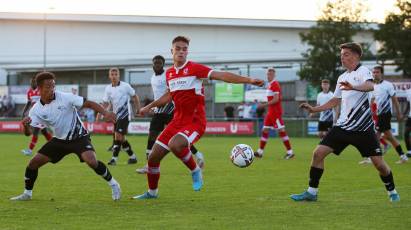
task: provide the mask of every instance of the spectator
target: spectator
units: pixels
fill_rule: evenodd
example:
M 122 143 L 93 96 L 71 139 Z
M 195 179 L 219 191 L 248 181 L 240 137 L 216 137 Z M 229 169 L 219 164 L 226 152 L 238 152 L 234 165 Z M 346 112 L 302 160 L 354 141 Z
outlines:
M 238 116 L 241 121 L 244 117 L 244 103 L 245 105 L 244 101 L 242 102 L 241 102 L 239 106 L 237 108 Z
M 233 121 L 234 119 L 234 107 L 228 104 L 227 103 L 224 109 L 225 119 L 225 120 L 229 121 Z
M 249 121 L 253 120 L 254 117 L 253 116 L 252 105 L 250 103 L 246 103 L 244 104 L 243 117 L 243 121 Z

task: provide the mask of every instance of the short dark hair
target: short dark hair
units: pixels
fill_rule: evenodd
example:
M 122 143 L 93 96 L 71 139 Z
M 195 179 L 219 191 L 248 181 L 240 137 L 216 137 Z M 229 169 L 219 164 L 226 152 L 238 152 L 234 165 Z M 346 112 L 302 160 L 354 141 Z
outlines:
M 36 78 L 36 82 L 37 86 L 41 86 L 44 81 L 47 80 L 51 80 L 49 79 L 55 80 L 56 78 L 54 74 L 55 73 L 49 72 L 43 71 L 45 72 L 41 72 L 37 74 L 35 78 Z
M 361 46 L 359 43 L 351 42 L 349 43 L 345 43 L 340 45 L 339 47 L 340 49 L 344 49 L 345 48 L 350 50 L 355 53 L 356 53 L 361 57 L 363 53 Z
M 320 82 L 323 83 L 328 83 L 329 85 L 330 81 L 328 79 L 324 79 Z
M 176 43 L 177 42 L 184 42 L 188 44 L 189 46 L 190 40 L 188 37 L 182 36 L 178 36 L 174 38 L 172 42 L 172 44 Z
M 382 66 L 378 65 L 372 68 L 375 69 L 379 69 L 382 74 L 384 74 L 384 68 Z
M 163 63 L 164 65 L 165 61 L 165 58 L 164 57 L 160 55 L 157 55 L 153 57 L 152 62 L 154 62 L 156 60 L 161 60 Z

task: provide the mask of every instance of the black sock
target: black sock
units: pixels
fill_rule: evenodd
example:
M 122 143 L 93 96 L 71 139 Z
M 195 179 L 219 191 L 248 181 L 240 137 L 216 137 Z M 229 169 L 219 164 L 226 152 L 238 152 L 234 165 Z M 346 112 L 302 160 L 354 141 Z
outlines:
M 404 153 L 402 149 L 401 145 L 397 145 L 399 146 L 395 147 L 395 149 L 397 152 L 399 156 L 404 155 Z
M 98 161 L 98 165 L 97 166 L 94 170 L 97 174 L 103 177 L 106 181 L 110 181 L 112 178 L 112 176 L 108 168 L 100 161 Z
M 116 141 L 114 141 L 113 150 L 113 155 L 114 157 L 118 157 L 121 147 L 121 141 L 114 140 Z
M 381 180 L 383 181 L 387 191 L 391 191 L 395 189 L 395 186 L 392 172 L 390 171 L 389 175 L 385 176 L 380 175 Z
M 195 155 L 198 151 L 194 146 L 195 145 L 191 145 L 190 149 L 191 153 Z
M 318 168 L 312 166 L 310 169 L 310 175 L 309 186 L 313 188 L 318 188 L 320 179 L 323 173 L 324 169 Z
M 130 157 L 131 156 L 134 154 L 132 150 L 131 146 L 127 140 L 125 140 L 122 144 L 123 151 L 124 149 Z
M 33 170 L 27 167 L 25 173 L 25 189 L 28 190 L 32 190 L 38 174 L 38 169 Z
M 407 150 L 410 151 L 411 151 L 411 147 L 410 134 L 411 130 L 410 128 L 406 128 L 406 130 L 404 132 L 404 137 L 406 145 Z

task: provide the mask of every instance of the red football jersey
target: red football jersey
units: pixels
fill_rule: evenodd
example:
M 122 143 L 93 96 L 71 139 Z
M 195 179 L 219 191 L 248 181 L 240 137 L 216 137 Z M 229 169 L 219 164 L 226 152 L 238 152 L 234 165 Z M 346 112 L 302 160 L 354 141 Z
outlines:
M 273 99 L 274 95 L 278 94 L 279 95 L 279 99 L 276 103 L 269 106 L 268 111 L 270 113 L 274 113 L 278 115 L 281 115 L 283 111 L 282 112 L 281 100 L 282 102 L 282 97 L 280 85 L 278 82 L 278 81 L 273 80 L 275 81 L 270 82 L 268 87 L 267 88 L 267 101 L 271 101 Z
M 173 123 L 182 124 L 189 124 L 193 122 L 198 122 L 205 125 L 206 123 L 205 103 L 204 90 L 202 80 L 209 78 L 212 71 L 209 67 L 189 61 L 188 61 L 181 67 L 177 68 L 173 66 L 166 71 L 166 80 L 167 86 L 170 92 L 175 105 Z
M 32 104 L 32 105 L 40 100 L 40 93 L 38 89 L 39 88 L 34 89 L 30 88 L 27 92 L 27 100 L 31 102 Z

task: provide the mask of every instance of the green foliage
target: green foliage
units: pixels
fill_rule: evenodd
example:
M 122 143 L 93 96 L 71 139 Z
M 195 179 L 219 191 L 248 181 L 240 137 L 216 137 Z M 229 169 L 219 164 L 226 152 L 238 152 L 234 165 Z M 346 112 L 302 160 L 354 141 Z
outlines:
M 341 0 L 334 1 L 329 1 L 323 10 L 323 14 L 317 22 L 316 26 L 312 27 L 307 33 L 300 33 L 301 42 L 308 44 L 310 48 L 306 52 L 302 54 L 307 61 L 299 72 L 300 79 L 309 81 L 313 85 L 319 86 L 322 79 L 328 79 L 331 81 L 331 85 L 335 85 L 338 77 L 342 72 L 339 55 L 340 52 L 339 45 L 348 42 L 352 42 L 352 38 L 359 30 L 363 29 L 363 24 L 357 23 L 365 21 L 363 18 L 363 13 L 368 9 L 360 2 L 356 2 L 353 6 L 351 1 Z M 366 54 L 369 55 L 367 51 L 369 46 L 365 45 Z
M 395 64 L 398 66 L 397 71 L 403 71 L 405 76 L 411 77 L 411 2 L 406 0 L 397 0 L 398 13 L 391 13 L 385 18 L 385 23 L 379 25 L 379 30 L 375 31 L 375 38 L 382 42 L 382 47 L 379 51 L 379 57 L 382 61 L 389 60 L 394 60 Z
M 302 192 L 308 185 L 308 175 L 312 151 L 319 142 L 318 138 L 290 138 L 297 158 L 289 161 L 281 160 L 285 150 L 279 138 L 270 138 L 266 148 L 264 158 L 255 160 L 249 168 L 238 168 L 232 165 L 229 159 L 229 152 L 235 144 L 244 143 L 257 147 L 258 137 L 204 137 L 195 145 L 205 154 L 204 188 L 199 192 L 192 191 L 191 178 L 187 169 L 173 154 L 168 154 L 161 164 L 161 175 L 159 191 L 160 196 L 158 200 L 138 201 L 129 199 L 134 195 L 143 193 L 147 188 L 147 180 L 145 175 L 136 174 L 135 169 L 144 165 L 146 136 L 129 136 L 128 139 L 139 158 L 140 162 L 136 165 L 126 165 L 127 153 L 120 153 L 118 166 L 108 167 L 121 186 L 124 195 L 119 202 L 112 202 L 110 188 L 104 180 L 99 177 L 85 163 L 81 164 L 74 154 L 69 155 L 56 165 L 48 164 L 41 168 L 33 193 L 33 200 L 26 202 L 12 202 L 7 199 L 22 192 L 24 184 L 24 170 L 30 158 L 20 154 L 20 149 L 26 146 L 29 139 L 22 135 L 0 134 L 0 143 L 3 148 L 0 154 L 1 167 L 0 208 L 0 229 L 88 229 L 110 230 L 117 229 L 236 229 L 325 229 L 394 229 L 398 230 L 410 229 L 411 219 L 405 216 L 411 212 L 411 165 L 397 165 L 393 163 L 398 157 L 393 147 L 384 157 L 393 170 L 398 191 L 401 196 L 401 201 L 394 205 L 390 203 L 384 187 L 375 168 L 370 165 L 361 166 L 356 163 L 362 159 L 355 148 L 349 147 L 338 157 L 331 154 L 326 160 L 325 171 L 320 184 L 319 201 L 314 203 L 295 203 L 288 198 L 289 194 Z M 110 160 L 111 154 L 105 150 L 111 143 L 111 136 L 93 136 L 92 141 L 97 153 L 97 157 L 104 162 Z M 44 142 L 44 138 L 40 138 L 39 149 Z

